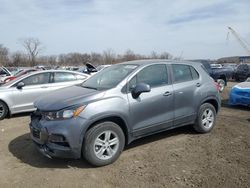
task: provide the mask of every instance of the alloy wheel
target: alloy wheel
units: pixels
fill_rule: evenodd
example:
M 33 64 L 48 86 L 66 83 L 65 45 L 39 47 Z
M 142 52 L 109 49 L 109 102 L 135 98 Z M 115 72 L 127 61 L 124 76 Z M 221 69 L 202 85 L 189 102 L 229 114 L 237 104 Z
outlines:
M 214 122 L 214 114 L 212 110 L 211 109 L 207 109 L 203 112 L 202 117 L 202 125 L 206 128 L 208 129 L 211 128 Z
M 119 140 L 118 136 L 115 132 L 108 130 L 103 132 L 95 139 L 94 146 L 94 152 L 97 158 L 101 159 L 102 160 L 106 160 L 111 158 L 117 153 L 119 146 Z

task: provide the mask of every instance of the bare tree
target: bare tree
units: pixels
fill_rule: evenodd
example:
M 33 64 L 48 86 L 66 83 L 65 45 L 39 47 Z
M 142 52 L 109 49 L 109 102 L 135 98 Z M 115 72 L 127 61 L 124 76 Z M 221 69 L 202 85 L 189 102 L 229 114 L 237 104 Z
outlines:
M 11 54 L 10 58 L 10 62 L 9 66 L 18 67 L 22 66 L 25 67 L 29 66 L 28 57 L 27 55 L 21 52 L 15 52 Z
M 137 58 L 137 57 L 133 51 L 129 49 L 128 49 L 123 56 L 123 60 L 127 61 L 136 60 Z
M 152 50 L 150 57 L 148 58 L 153 59 L 158 59 L 159 56 L 158 56 L 157 52 L 153 51 Z
M 160 54 L 160 59 L 172 59 L 173 57 L 170 53 L 166 52 L 164 52 Z
M 104 51 L 103 54 L 103 58 L 104 64 L 114 64 L 116 61 L 116 55 L 112 49 L 108 49 Z
M 41 51 L 42 50 L 41 43 L 39 40 L 40 39 L 34 38 L 27 38 L 21 41 L 21 42 L 23 46 L 26 50 L 28 54 L 30 63 L 31 66 L 35 66 L 36 64 L 36 58 Z
M 9 60 L 8 56 L 9 50 L 1 44 L 0 45 L 0 65 L 7 65 L 9 61 Z
M 102 62 L 103 58 L 101 54 L 92 52 L 91 55 L 91 61 L 90 62 L 95 65 L 100 65 Z

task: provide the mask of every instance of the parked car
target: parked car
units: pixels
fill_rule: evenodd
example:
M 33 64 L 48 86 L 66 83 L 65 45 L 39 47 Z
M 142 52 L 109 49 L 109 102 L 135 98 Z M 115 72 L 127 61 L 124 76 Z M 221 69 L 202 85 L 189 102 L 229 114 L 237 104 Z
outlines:
M 240 83 L 236 85 L 231 89 L 229 97 L 229 104 L 232 105 L 238 105 L 249 106 L 250 108 L 250 78 L 249 78 L 244 82 Z
M 12 75 L 16 74 L 20 69 L 17 67 L 6 67 L 9 71 L 11 74 Z
M 151 134 L 181 126 L 192 124 L 195 130 L 201 133 L 206 133 L 212 130 L 215 124 L 216 115 L 220 108 L 221 101 L 219 92 L 214 81 L 205 71 L 200 63 L 181 61 L 151 60 L 145 60 L 143 61 L 132 61 L 119 64 L 113 65 L 99 72 L 92 76 L 82 84 L 58 90 L 40 98 L 34 103 L 37 110 L 31 116 L 30 130 L 32 139 L 41 153 L 50 158 L 55 157 L 78 158 L 84 156 L 87 161 L 93 165 L 97 166 L 101 166 L 109 164 L 115 161 L 119 156 L 123 149 L 125 144 L 128 144 L 134 140 Z
M 50 70 L 48 71 L 37 71 L 33 73 L 27 74 L 9 82 L 0 87 L 0 119 L 4 119 L 8 114 L 10 115 L 23 112 L 29 112 L 35 110 L 33 103 L 38 97 L 57 89 L 77 84 L 81 83 L 89 77 L 88 75 L 76 72 L 68 71 L 64 71 Z
M 85 69 L 79 69 L 79 71 L 87 74 L 92 75 L 96 73 L 97 71 L 97 70 L 94 65 L 90 64 L 91 63 L 86 63 L 85 67 L 83 68 Z
M 6 68 L 2 66 L 1 68 L 0 66 L 0 83 L 1 81 L 1 80 L 5 78 L 7 76 L 11 76 L 12 75 L 10 71 Z
M 212 69 L 215 68 L 222 68 L 224 67 L 220 64 L 214 63 L 215 64 L 210 64 L 210 65 Z
M 219 84 L 220 88 L 220 92 L 222 92 L 227 84 L 227 81 L 232 78 L 233 74 L 233 71 L 231 69 L 225 68 L 211 68 L 211 66 L 209 62 L 210 61 L 204 60 L 198 60 L 195 62 L 199 62 L 202 63 L 204 67 L 211 77 Z
M 38 65 L 34 67 L 34 69 L 43 70 L 50 70 L 52 68 L 49 66 L 42 65 Z
M 238 64 L 234 63 L 224 63 L 226 64 L 222 64 L 223 68 L 228 68 L 234 70 L 232 71 L 236 71 Z
M 232 79 L 235 79 L 235 75 L 238 65 L 239 64 L 233 63 L 226 63 L 221 65 L 224 67 L 222 68 L 226 68 L 231 70 L 232 72 Z
M 240 64 L 237 68 L 235 74 L 235 80 L 238 81 L 245 81 L 249 76 L 250 78 L 250 64 Z
M 27 70 L 22 70 L 18 71 L 15 75 L 6 77 L 3 81 L 3 83 L 6 83 L 19 77 L 32 72 L 37 71 L 37 69 L 25 69 Z

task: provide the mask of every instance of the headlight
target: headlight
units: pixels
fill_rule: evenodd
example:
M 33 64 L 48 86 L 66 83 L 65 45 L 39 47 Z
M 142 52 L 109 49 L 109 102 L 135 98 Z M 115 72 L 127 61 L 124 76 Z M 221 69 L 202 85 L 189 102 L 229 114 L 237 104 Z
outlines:
M 55 112 L 51 112 L 45 113 L 45 119 L 50 120 L 54 120 L 69 119 L 75 117 L 76 117 L 84 110 L 86 106 L 79 106 L 81 107 L 69 108 L 71 109 L 66 109 L 59 111 Z

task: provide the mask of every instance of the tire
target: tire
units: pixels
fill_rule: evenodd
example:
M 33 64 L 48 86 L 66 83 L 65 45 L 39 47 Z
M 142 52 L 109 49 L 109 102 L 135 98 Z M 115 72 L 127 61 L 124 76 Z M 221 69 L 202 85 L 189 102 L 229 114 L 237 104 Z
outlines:
M 222 92 L 223 92 L 224 89 L 226 84 L 225 80 L 221 79 L 218 79 L 217 82 L 218 83 L 220 87 L 219 91 Z
M 125 137 L 123 132 L 121 128 L 116 124 L 112 122 L 104 122 L 96 125 L 86 132 L 84 142 L 83 144 L 82 153 L 85 159 L 91 164 L 95 166 L 104 166 L 112 163 L 117 160 L 123 150 L 125 143 Z M 112 144 L 109 142 L 113 140 Z
M 6 104 L 4 102 L 0 101 L 0 120 L 2 120 L 7 116 L 8 112 L 8 108 Z
M 200 107 L 196 121 L 193 127 L 194 127 L 195 130 L 200 133 L 207 133 L 211 131 L 215 125 L 216 119 L 216 111 L 213 105 L 209 103 L 205 103 L 200 106 Z M 209 115 L 211 112 L 211 116 Z

